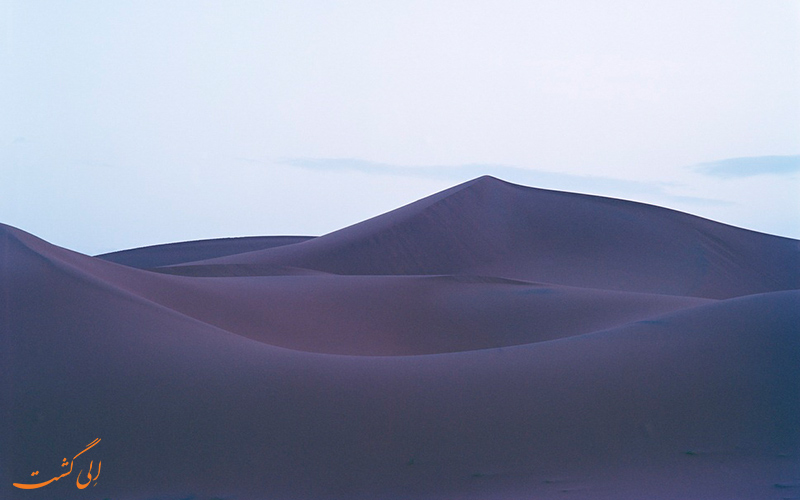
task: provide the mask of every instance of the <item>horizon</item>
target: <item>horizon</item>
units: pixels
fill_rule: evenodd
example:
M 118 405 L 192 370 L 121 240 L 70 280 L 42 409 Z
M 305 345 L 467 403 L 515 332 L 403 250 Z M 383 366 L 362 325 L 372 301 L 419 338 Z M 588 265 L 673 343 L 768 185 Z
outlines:
M 383 212 L 321 234 L 302 234 L 298 233 L 225 236 L 159 242 L 94 253 L 86 252 L 80 252 L 89 255 L 103 255 L 149 247 L 154 247 L 201 241 L 246 238 L 281 237 L 308 237 L 317 238 L 381 216 L 393 211 L 442 192 L 459 186 L 477 181 L 483 178 L 488 178 L 516 186 L 537 190 L 550 191 L 596 197 L 647 205 L 688 215 L 712 221 L 712 222 L 758 233 L 798 240 L 798 237 L 784 236 L 730 224 L 707 217 L 661 205 L 617 197 L 545 188 L 517 183 L 489 174 L 483 174 L 478 176 L 445 188 L 441 190 L 407 202 Z M 21 227 L 16 227 L 12 226 L 52 243 L 39 235 L 30 232 Z M 74 251 L 80 251 L 72 248 L 64 247 Z M 5 224 L 1 220 L 0 224 Z
M 251 235 L 227 237 L 212 238 L 197 240 L 187 240 L 168 242 L 116 250 L 95 255 L 99 256 L 138 250 L 144 248 L 158 247 L 202 241 L 208 241 L 247 238 L 255 239 L 269 237 L 301 237 L 318 238 L 346 228 L 355 225 L 380 217 L 396 210 L 442 192 L 440 191 L 416 200 L 414 200 L 393 209 L 344 227 L 336 229 L 328 233 L 317 235 L 285 234 L 277 235 Z M 536 190 L 575 194 L 592 197 L 605 198 L 611 200 L 628 202 L 646 205 L 695 217 L 699 217 L 716 223 L 762 234 L 770 234 L 735 226 L 703 217 L 657 205 L 611 197 L 547 189 L 513 183 L 491 175 L 485 174 L 447 188 L 444 191 L 473 183 L 485 178 L 490 179 L 514 186 L 527 188 Z
M 8 0 L 0 5 L 0 152 L 0 221 L 62 246 L 91 255 L 149 245 L 214 238 L 295 234 L 320 235 L 363 221 L 483 174 L 526 186 L 602 196 L 652 204 L 750 230 L 798 239 L 800 235 L 800 9 L 798 2 L 714 1 L 645 5 L 625 0 L 594 3 L 567 1 L 457 3 L 444 0 L 403 5 L 299 2 L 162 3 L 156 6 L 79 2 L 66 5 Z

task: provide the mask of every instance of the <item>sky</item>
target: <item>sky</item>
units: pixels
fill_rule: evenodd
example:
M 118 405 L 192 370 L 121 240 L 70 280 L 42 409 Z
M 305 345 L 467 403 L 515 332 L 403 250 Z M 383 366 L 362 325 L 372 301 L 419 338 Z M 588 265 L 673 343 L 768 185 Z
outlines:
M 800 239 L 800 0 L 728 0 L 362 1 L 80 1 L 0 0 L 0 221 L 70 249 L 92 254 L 152 244 L 207 238 L 258 235 L 320 235 L 360 221 L 483 174 L 530 186 L 609 196 L 660 205 L 762 232 Z

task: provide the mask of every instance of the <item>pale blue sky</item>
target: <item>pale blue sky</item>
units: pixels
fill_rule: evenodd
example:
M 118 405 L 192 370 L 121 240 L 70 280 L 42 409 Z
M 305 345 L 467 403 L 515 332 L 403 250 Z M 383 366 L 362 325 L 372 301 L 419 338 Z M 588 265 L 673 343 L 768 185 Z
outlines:
M 0 220 L 72 249 L 92 253 L 163 242 L 212 237 L 278 234 L 321 234 L 351 224 L 484 173 L 529 185 L 592 193 L 654 203 L 760 231 L 800 238 L 800 1 L 762 0 L 567 1 L 217 1 L 72 1 L 0 0 Z

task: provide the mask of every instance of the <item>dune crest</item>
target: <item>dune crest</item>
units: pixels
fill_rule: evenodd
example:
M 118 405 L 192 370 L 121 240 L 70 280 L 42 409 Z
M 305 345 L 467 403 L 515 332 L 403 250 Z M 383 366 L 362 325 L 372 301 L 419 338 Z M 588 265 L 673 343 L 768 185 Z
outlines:
M 800 287 L 800 253 L 794 240 L 744 230 L 664 208 L 628 201 L 525 187 L 484 176 L 366 221 L 292 247 L 274 248 L 192 263 L 285 265 L 347 275 L 396 275 L 479 274 L 581 287 L 721 299 Z

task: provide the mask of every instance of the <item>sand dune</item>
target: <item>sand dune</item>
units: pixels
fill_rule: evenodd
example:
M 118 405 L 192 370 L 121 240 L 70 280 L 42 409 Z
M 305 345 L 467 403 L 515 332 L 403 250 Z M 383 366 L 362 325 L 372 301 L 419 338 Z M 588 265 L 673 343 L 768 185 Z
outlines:
M 302 242 L 313 238 L 302 236 L 267 236 L 259 237 L 224 238 L 220 239 L 193 241 L 150 246 L 108 253 L 96 256 L 101 259 L 142 269 L 167 266 L 194 261 L 214 258 L 270 248 Z
M 747 231 L 665 209 L 627 202 L 515 186 L 483 177 L 349 228 L 314 239 L 191 242 L 117 253 L 117 262 L 65 250 L 15 228 L 0 225 L 0 259 L 2 411 L 1 499 L 444 499 L 578 498 L 583 499 L 715 499 L 800 497 L 800 298 L 798 241 Z M 57 478 L 63 457 L 68 460 L 98 436 L 102 442 L 74 460 L 76 472 L 41 488 L 23 490 L 11 485 Z M 90 489 L 77 489 L 76 480 L 86 482 L 89 460 L 102 461 L 102 472 Z
M 386 274 L 479 274 L 584 287 L 715 298 L 800 288 L 800 266 L 796 241 L 736 228 L 659 207 L 613 199 L 537 189 L 510 184 L 486 175 L 367 221 L 294 246 L 245 253 L 205 261 L 209 263 L 267 263 L 314 269 L 339 274 L 371 275 Z

